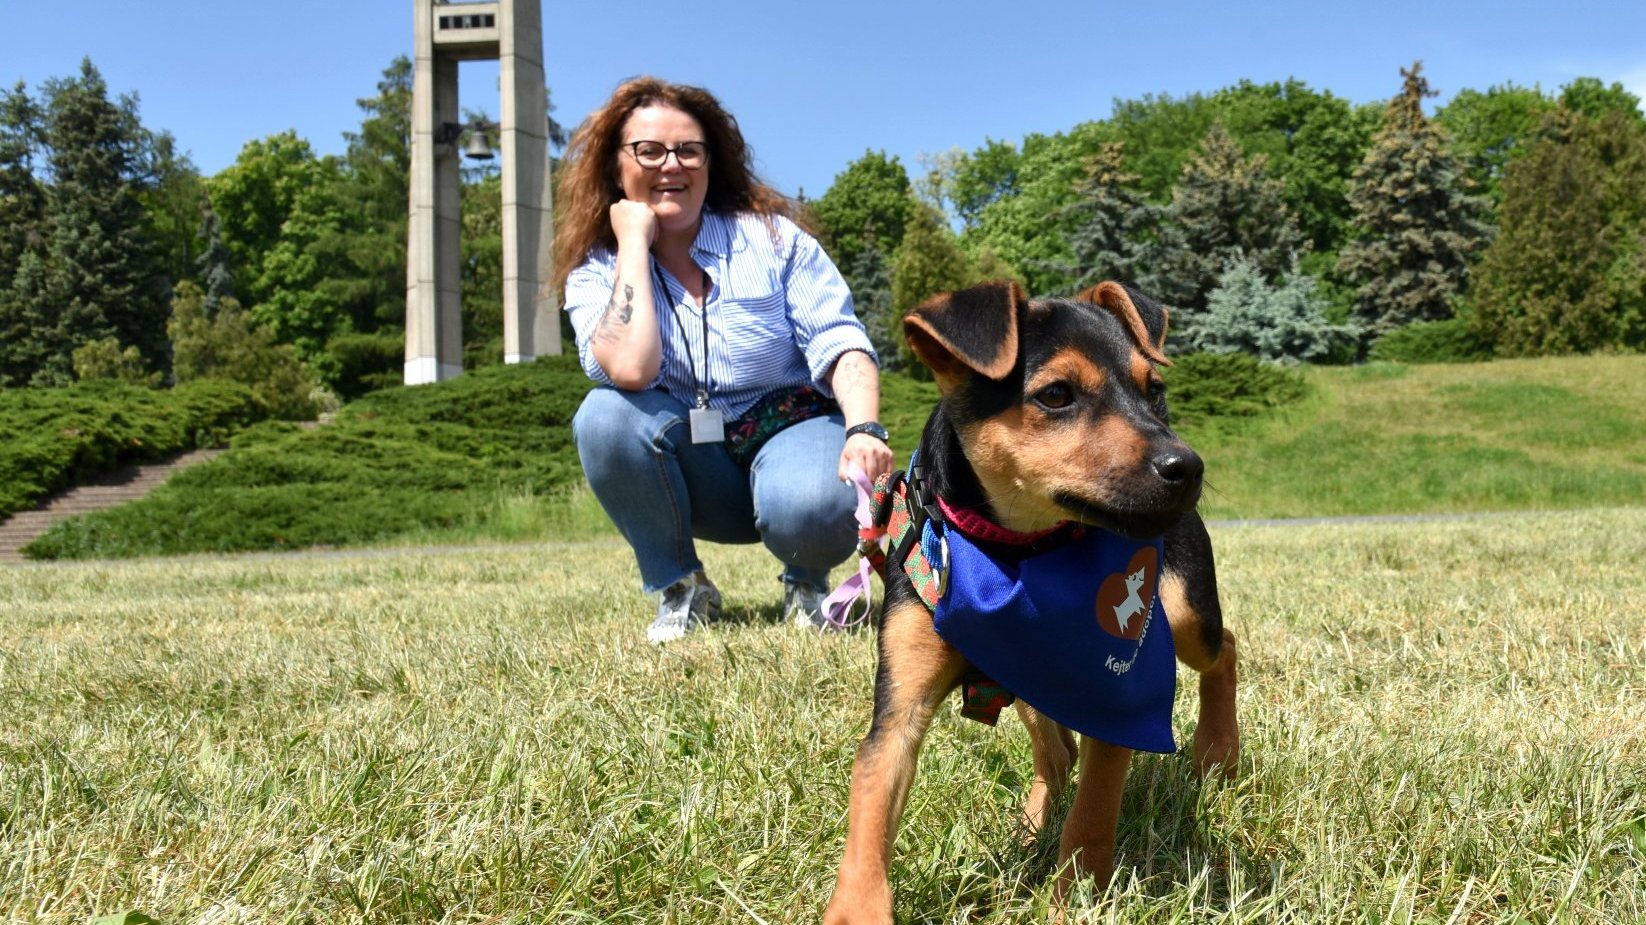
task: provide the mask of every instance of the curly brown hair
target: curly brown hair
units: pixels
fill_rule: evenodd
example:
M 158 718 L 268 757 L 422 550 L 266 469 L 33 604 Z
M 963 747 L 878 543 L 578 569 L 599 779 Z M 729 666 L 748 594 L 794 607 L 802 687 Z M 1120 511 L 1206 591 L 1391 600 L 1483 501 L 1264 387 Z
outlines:
M 709 177 L 704 209 L 727 214 L 742 212 L 798 219 L 797 209 L 790 199 L 761 181 L 752 170 L 752 156 L 735 119 L 710 92 L 698 87 L 673 84 L 648 75 L 624 80 L 606 103 L 581 123 L 568 145 L 555 188 L 554 289 L 561 291 L 571 270 L 582 263 L 598 244 L 615 250 L 616 242 L 608 209 L 623 196 L 617 173 L 617 158 L 624 125 L 635 110 L 651 105 L 663 105 L 689 114 L 703 128 L 710 155 L 707 166 Z

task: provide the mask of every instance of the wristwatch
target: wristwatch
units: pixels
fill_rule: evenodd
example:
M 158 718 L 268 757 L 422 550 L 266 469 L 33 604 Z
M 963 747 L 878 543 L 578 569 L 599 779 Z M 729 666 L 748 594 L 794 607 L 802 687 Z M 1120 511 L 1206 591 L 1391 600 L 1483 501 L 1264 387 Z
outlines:
M 887 431 L 879 422 L 869 421 L 857 424 L 845 430 L 845 434 L 847 438 L 860 433 L 869 435 L 889 445 L 889 435 Z

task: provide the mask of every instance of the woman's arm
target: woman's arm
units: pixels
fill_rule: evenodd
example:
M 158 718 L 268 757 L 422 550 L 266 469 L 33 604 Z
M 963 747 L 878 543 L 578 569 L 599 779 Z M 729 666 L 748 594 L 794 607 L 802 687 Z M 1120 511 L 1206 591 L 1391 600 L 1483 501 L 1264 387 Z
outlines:
M 847 428 L 865 422 L 880 420 L 880 391 L 878 369 L 873 359 L 862 351 L 852 350 L 841 354 L 834 364 L 830 377 L 830 383 L 843 414 Z M 859 433 L 847 438 L 838 463 L 838 475 L 843 481 L 847 479 L 850 466 L 854 462 L 871 481 L 892 468 L 894 457 L 888 444 L 871 435 Z
M 616 387 L 628 390 L 644 389 L 657 379 L 661 366 L 662 345 L 653 298 L 650 249 L 656 230 L 655 216 L 649 207 L 639 202 L 621 200 L 611 206 L 610 213 L 617 244 L 613 289 L 610 299 L 596 324 L 589 342 L 592 354 Z

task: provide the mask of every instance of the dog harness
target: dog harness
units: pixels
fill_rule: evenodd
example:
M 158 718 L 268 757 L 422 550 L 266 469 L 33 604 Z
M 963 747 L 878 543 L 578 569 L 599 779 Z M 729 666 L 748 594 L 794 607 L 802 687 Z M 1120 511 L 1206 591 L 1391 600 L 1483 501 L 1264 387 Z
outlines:
M 871 566 L 883 572 L 885 557 L 875 562 L 879 535 L 888 536 L 891 560 L 901 567 L 933 616 L 936 632 L 968 659 L 974 670 L 962 679 L 962 715 L 993 725 L 1000 711 L 1018 697 L 1061 725 L 1106 742 L 1144 751 L 1175 752 L 1170 720 L 1176 681 L 1174 646 L 1158 593 L 1164 548 L 1163 540 L 1134 541 L 1108 531 L 1069 523 L 1035 534 L 1021 534 L 995 524 L 979 512 L 954 508 L 930 494 L 916 457 L 907 473 L 893 472 L 877 481 L 871 502 L 872 522 L 864 528 L 860 548 Z

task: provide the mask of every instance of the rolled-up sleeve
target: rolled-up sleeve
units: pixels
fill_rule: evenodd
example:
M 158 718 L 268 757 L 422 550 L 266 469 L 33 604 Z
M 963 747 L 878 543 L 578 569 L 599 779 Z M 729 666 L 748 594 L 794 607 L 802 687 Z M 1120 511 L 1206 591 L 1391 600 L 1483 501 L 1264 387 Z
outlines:
M 836 361 L 845 351 L 860 350 L 879 362 L 864 327 L 855 315 L 853 299 L 844 278 L 818 242 L 799 228 L 791 225 L 788 229 L 793 236 L 784 279 L 788 313 L 814 384 L 827 395 L 833 394 L 827 375 Z
M 569 314 L 581 365 L 590 379 L 604 385 L 613 385 L 612 381 L 594 356 L 591 347 L 591 339 L 606 306 L 611 301 L 615 262 L 601 260 L 599 255 L 594 255 L 569 274 L 566 283 L 564 309 Z

